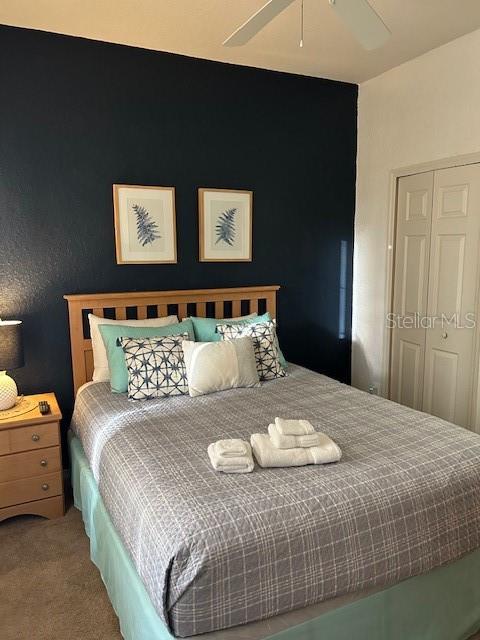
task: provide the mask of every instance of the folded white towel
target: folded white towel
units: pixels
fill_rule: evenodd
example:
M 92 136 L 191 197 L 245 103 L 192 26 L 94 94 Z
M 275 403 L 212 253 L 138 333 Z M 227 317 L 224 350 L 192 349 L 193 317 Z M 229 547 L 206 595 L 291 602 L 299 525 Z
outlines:
M 210 444 L 207 451 L 212 465 L 215 470 L 226 473 L 248 473 L 254 470 L 254 463 L 250 444 L 242 441 L 246 449 L 246 454 L 242 456 L 229 456 L 217 455 L 215 443 Z
M 338 461 L 341 457 L 341 451 L 337 444 L 332 441 L 329 437 L 322 433 L 324 445 L 307 448 L 277 449 L 273 444 L 268 434 L 253 434 L 251 437 L 251 444 L 256 460 L 261 467 L 282 467 L 301 466 L 311 464 L 324 464 Z
M 235 457 L 248 455 L 250 448 L 248 443 L 238 438 L 234 439 L 225 439 L 219 440 L 214 443 L 216 455 L 218 456 L 231 457 Z
M 314 433 L 315 430 L 313 426 L 309 421 L 305 420 L 281 419 L 283 418 L 275 417 L 275 424 L 278 430 L 281 435 L 288 435 L 299 436 Z
M 271 423 L 267 429 L 273 444 L 277 448 L 282 449 L 303 448 L 308 447 L 321 446 L 323 442 L 322 436 L 323 434 L 315 432 L 309 434 L 296 436 L 297 435 L 284 435 L 280 434 L 276 425 Z

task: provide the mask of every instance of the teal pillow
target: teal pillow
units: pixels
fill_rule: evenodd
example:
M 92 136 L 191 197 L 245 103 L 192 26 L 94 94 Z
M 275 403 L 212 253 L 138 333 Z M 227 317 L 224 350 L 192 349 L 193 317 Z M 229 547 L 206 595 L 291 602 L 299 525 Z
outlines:
M 124 353 L 121 346 L 117 345 L 117 339 L 122 337 L 129 338 L 140 338 L 157 337 L 178 335 L 184 333 L 188 333 L 191 340 L 195 339 L 193 324 L 189 318 L 179 323 L 157 327 L 135 327 L 120 325 L 105 325 L 100 324 L 98 327 L 105 345 L 110 373 L 110 382 L 112 392 L 119 393 L 123 393 L 127 391 L 128 385 L 128 373 L 125 361 Z
M 240 319 L 219 319 L 215 318 L 193 317 L 190 318 L 193 324 L 196 342 L 216 342 L 221 340 L 221 336 L 216 331 L 216 325 L 224 323 L 232 324 L 243 323 L 249 324 L 258 322 L 265 321 L 267 314 L 269 319 L 271 318 L 267 313 L 262 316 L 247 317 Z
M 272 319 L 268 312 L 262 315 L 234 320 L 230 319 L 223 319 L 196 317 L 189 318 L 192 322 L 195 335 L 195 340 L 199 342 L 215 342 L 221 340 L 221 336 L 216 330 L 216 325 L 224 323 L 231 324 L 256 324 L 262 322 L 266 322 Z M 279 347 L 279 359 L 282 366 L 286 367 L 287 363 Z

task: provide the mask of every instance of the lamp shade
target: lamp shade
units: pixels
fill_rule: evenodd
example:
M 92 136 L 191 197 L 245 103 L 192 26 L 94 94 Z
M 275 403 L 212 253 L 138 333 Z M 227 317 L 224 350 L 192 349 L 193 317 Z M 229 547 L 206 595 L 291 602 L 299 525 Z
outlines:
M 0 321 L 0 371 L 10 370 L 24 366 L 24 359 L 22 333 L 22 325 L 21 321 Z

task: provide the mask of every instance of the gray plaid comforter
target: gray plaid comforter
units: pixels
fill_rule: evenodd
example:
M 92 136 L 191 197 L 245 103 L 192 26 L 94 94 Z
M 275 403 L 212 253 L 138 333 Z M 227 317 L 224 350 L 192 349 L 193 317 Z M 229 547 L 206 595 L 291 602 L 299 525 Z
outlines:
M 188 636 L 250 622 L 373 585 L 388 585 L 447 563 L 480 546 L 480 436 L 443 421 L 340 384 L 292 364 L 289 377 L 262 384 L 260 388 L 234 390 L 196 398 L 182 397 L 141 402 L 128 401 L 124 395 L 111 394 L 106 383 L 89 385 L 77 397 L 72 426 L 80 438 L 107 509 L 161 618 L 177 636 Z M 344 454 L 340 464 L 279 469 L 259 469 L 243 476 L 215 473 L 207 457 L 207 445 L 218 438 L 247 437 L 254 432 L 263 432 L 276 416 L 307 419 L 338 442 Z

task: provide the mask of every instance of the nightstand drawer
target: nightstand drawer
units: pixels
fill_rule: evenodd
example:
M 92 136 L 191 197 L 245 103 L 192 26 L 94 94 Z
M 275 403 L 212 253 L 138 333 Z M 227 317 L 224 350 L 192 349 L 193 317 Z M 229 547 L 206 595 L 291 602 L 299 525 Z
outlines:
M 7 482 L 0 483 L 0 508 L 37 500 L 62 494 L 62 472 L 47 474 L 37 477 Z
M 26 478 L 30 478 L 41 475 L 56 472 L 61 470 L 61 462 L 60 447 L 57 446 L 39 450 L 3 456 L 0 457 L 0 483 Z
M 58 422 L 45 423 L 24 427 L 10 429 L 3 431 L 0 440 L 0 455 L 4 455 L 23 451 L 27 451 L 59 445 L 59 433 Z

